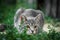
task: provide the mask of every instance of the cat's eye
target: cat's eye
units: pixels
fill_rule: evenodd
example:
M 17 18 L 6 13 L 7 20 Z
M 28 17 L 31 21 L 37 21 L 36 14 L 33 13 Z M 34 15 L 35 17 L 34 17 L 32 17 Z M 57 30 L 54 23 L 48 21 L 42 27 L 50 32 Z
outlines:
M 34 26 L 35 29 L 37 26 Z
M 28 24 L 27 27 L 28 28 L 30 28 Z

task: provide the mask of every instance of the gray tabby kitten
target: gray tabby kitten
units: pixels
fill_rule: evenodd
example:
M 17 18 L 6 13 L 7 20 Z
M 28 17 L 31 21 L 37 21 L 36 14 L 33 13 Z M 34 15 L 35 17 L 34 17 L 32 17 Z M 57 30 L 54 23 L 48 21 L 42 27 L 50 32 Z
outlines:
M 42 16 L 44 16 L 42 11 L 38 10 L 30 9 L 25 9 L 21 8 L 17 10 L 15 15 L 14 18 L 14 25 L 20 33 L 24 30 L 24 26 L 26 26 L 27 30 L 26 33 L 29 34 L 33 34 L 40 33 L 42 31 L 44 23 L 44 17 Z M 23 18 L 24 24 L 23 22 L 22 27 L 19 27 L 20 24 L 21 26 L 21 22 Z

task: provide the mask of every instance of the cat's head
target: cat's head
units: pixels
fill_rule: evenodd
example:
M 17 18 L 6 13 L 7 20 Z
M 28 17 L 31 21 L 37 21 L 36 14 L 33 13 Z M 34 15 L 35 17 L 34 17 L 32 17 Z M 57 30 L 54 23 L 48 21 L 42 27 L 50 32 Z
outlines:
M 33 19 L 27 19 L 27 21 L 25 22 L 27 29 L 27 33 L 30 34 L 28 33 L 32 34 L 36 34 L 38 31 L 38 24 L 35 23 L 37 22 Z
M 39 16 L 35 17 L 30 17 L 22 16 L 21 19 L 22 21 L 22 17 L 27 28 L 27 34 L 34 34 L 38 33 L 38 29 L 40 26 L 40 20 Z

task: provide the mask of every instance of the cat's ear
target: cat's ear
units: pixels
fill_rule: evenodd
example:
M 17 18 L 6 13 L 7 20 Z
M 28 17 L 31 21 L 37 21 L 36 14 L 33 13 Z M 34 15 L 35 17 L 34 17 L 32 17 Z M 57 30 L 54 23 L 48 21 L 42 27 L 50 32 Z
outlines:
M 44 19 L 42 14 L 38 14 L 35 18 L 36 23 L 39 24 L 39 25 L 43 23 Z
M 27 21 L 27 17 L 25 16 L 20 16 L 20 19 L 24 21 Z
M 23 16 L 24 21 L 27 21 L 27 17 L 25 16 Z
M 38 14 L 35 18 L 36 21 L 39 21 L 41 18 L 41 14 Z

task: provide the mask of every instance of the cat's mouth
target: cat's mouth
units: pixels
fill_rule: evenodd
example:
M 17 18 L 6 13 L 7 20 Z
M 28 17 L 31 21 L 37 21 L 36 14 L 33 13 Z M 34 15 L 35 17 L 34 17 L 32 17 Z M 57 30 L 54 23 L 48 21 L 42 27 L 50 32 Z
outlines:
M 27 34 L 30 34 L 28 35 L 32 34 L 36 34 L 36 32 L 34 31 L 27 31 Z

